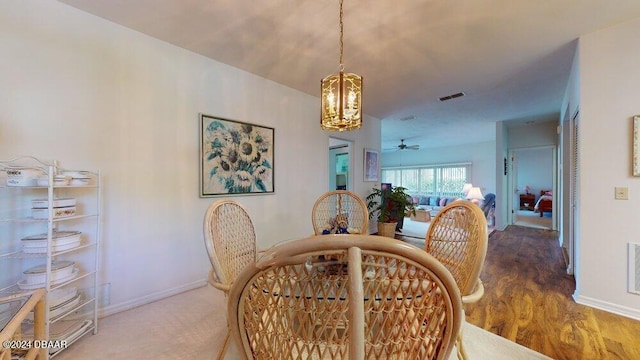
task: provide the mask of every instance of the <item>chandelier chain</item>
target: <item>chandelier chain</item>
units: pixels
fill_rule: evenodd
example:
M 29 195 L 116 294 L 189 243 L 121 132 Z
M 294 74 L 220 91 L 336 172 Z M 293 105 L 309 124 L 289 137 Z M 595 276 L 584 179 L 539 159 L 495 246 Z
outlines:
M 338 0 L 339 4 L 339 36 L 340 56 L 339 73 L 334 73 L 321 80 L 321 108 L 320 125 L 323 130 L 337 131 L 341 132 L 359 129 L 362 127 L 362 77 L 356 74 L 344 72 L 344 19 L 343 4 L 344 0 Z
M 339 20 L 340 32 L 340 64 L 339 68 L 340 72 L 344 72 L 343 55 L 343 0 L 339 0 L 340 6 Z

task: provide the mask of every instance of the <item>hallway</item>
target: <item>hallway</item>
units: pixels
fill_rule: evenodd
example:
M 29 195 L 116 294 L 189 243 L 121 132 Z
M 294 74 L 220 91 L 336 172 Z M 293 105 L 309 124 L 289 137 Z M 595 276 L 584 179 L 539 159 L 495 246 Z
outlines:
M 514 225 L 540 229 L 545 229 L 549 230 L 552 229 L 552 219 L 551 214 L 547 213 L 542 217 L 540 217 L 540 214 L 532 211 L 526 210 L 516 210 L 516 216 L 514 216 Z

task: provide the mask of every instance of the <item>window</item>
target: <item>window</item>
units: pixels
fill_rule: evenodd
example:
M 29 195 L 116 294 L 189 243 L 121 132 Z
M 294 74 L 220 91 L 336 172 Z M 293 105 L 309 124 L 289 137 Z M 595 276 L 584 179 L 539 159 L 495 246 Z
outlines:
M 471 164 L 468 163 L 464 164 L 456 164 L 398 168 L 390 168 L 382 169 L 382 182 L 391 183 L 395 186 L 401 186 L 407 188 L 407 192 L 416 195 L 458 196 L 463 196 L 462 189 L 465 183 L 470 182 Z

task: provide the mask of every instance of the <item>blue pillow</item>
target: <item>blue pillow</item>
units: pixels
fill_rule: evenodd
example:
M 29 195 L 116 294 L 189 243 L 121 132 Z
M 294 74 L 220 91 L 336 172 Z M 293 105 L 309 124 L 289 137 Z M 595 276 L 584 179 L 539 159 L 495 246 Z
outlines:
M 419 204 L 417 205 L 429 205 L 429 197 L 424 196 L 420 196 L 419 200 Z
M 429 198 L 429 206 L 438 206 L 439 201 L 438 197 L 433 196 Z

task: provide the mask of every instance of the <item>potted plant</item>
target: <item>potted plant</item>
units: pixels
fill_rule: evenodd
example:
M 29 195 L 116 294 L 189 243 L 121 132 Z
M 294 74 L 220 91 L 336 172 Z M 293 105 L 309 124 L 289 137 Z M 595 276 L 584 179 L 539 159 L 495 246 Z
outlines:
M 392 186 L 390 188 L 384 189 L 373 188 L 371 193 L 366 197 L 367 207 L 370 219 L 377 213 L 378 230 L 378 234 L 384 236 L 394 238 L 396 227 L 399 221 L 407 215 L 411 214 L 415 215 L 415 210 L 412 197 L 405 192 L 407 188 Z

